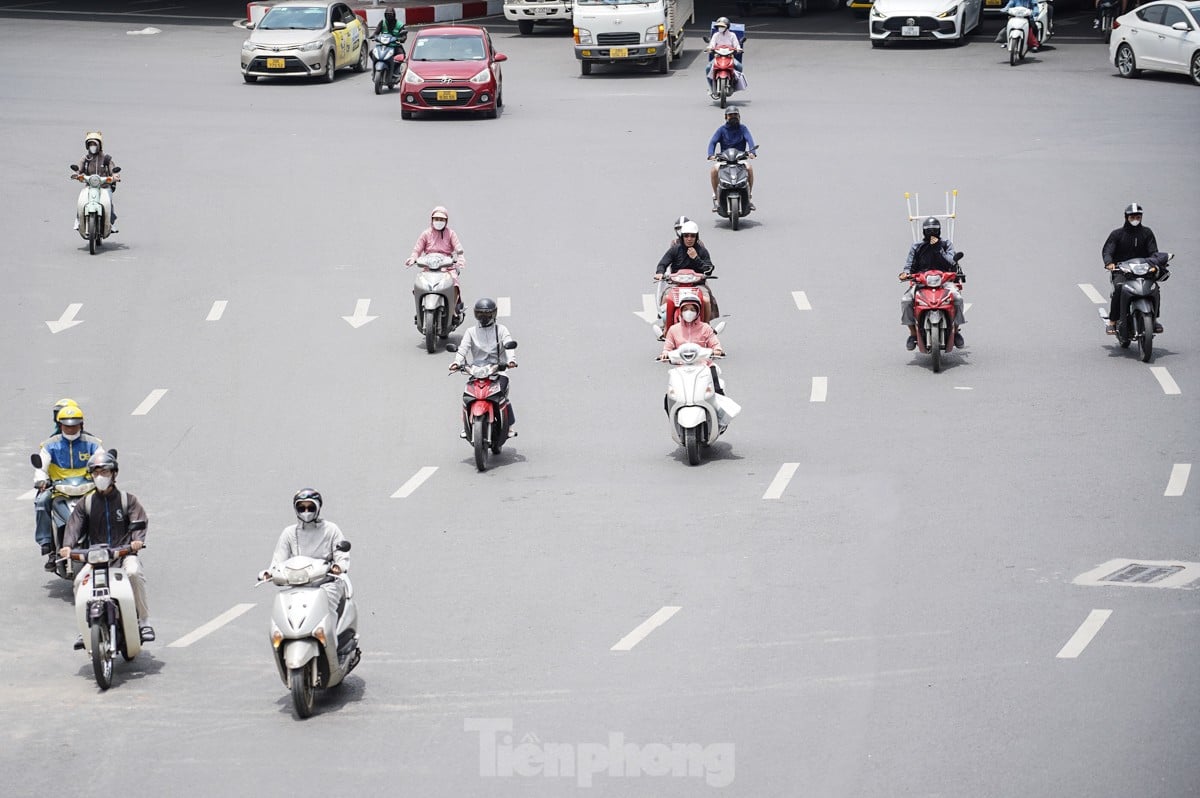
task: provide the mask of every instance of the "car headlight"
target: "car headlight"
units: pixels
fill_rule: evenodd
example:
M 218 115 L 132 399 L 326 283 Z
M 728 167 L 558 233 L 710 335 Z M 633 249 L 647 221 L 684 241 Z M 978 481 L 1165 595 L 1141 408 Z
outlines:
M 406 69 L 404 76 L 404 82 L 410 84 L 421 84 L 425 82 L 425 80 L 411 69 Z
M 242 49 L 244 51 L 251 52 L 257 49 L 257 45 L 253 42 L 248 39 L 243 42 Z
M 957 15 L 959 7 L 957 5 L 952 7 L 944 12 L 938 15 L 937 19 L 945 19 L 953 17 Z
M 485 68 L 468 80 L 469 83 L 474 84 L 484 84 L 488 83 L 491 77 L 491 73 L 489 68 Z
M 574 33 L 575 43 L 582 45 L 592 45 L 592 34 L 588 29 L 575 28 Z
M 662 42 L 665 38 L 665 26 L 660 24 L 656 26 L 646 29 L 645 34 L 645 40 L 648 42 Z
M 299 47 L 299 50 L 303 52 L 309 52 L 321 49 L 323 45 L 322 40 L 316 40 L 307 43 Z
M 871 11 L 871 17 L 877 19 L 886 19 L 887 15 L 881 11 L 877 7 L 873 5 Z

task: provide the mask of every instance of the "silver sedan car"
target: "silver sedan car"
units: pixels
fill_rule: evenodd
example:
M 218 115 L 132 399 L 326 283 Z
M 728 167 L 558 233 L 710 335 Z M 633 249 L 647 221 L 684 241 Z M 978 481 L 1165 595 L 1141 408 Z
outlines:
M 273 6 L 257 24 L 250 27 L 252 34 L 242 45 L 241 68 L 245 82 L 253 83 L 260 77 L 303 77 L 321 75 L 328 82 L 332 82 L 337 69 L 350 66 L 357 72 L 365 71 L 369 65 L 368 36 L 365 24 L 345 2 L 314 2 L 292 1 Z

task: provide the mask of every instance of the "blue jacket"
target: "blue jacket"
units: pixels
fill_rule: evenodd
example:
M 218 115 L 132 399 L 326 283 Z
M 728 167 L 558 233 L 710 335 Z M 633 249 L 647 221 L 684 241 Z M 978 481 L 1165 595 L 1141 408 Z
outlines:
M 723 124 L 719 127 L 710 140 L 708 147 L 708 156 L 712 156 L 719 151 L 732 147 L 741 151 L 747 151 L 753 148 L 755 144 L 752 136 L 747 126 L 740 124 L 732 130 Z
M 1007 4 L 1000 10 L 1004 11 L 1010 8 L 1021 7 L 1029 8 L 1032 17 L 1037 15 L 1037 0 L 1008 0 Z

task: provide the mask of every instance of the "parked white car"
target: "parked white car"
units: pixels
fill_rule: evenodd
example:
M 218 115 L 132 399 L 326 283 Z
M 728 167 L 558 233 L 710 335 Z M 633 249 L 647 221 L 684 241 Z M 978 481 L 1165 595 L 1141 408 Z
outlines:
M 1200 2 L 1180 2 L 1176 0 L 1159 0 L 1139 7 L 1115 19 L 1109 45 L 1109 57 L 1120 75 L 1130 78 L 1137 76 L 1143 69 L 1177 73 L 1189 75 L 1195 84 L 1200 85 Z
M 982 21 L 982 0 L 874 0 L 869 16 L 869 36 L 873 47 L 881 47 L 890 41 L 911 40 L 947 40 L 961 43 L 966 35 L 979 27 Z

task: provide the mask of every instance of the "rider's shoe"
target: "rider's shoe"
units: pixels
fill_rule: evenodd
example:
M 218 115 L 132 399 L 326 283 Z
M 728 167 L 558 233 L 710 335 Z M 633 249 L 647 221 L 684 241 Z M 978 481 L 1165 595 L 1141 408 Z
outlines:
M 73 644 L 73 650 L 84 650 L 84 643 L 82 634 L 77 636 Z
M 907 337 L 906 346 L 906 350 L 912 351 L 916 349 L 917 343 L 917 338 L 914 334 Z
M 152 626 L 145 624 L 139 626 L 139 631 L 140 639 L 142 643 L 154 642 L 156 638 L 155 632 Z
M 954 335 L 954 343 L 955 347 L 960 348 L 965 347 L 965 342 L 963 337 L 961 333 L 956 331 Z

